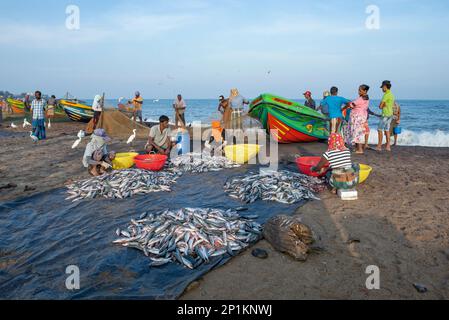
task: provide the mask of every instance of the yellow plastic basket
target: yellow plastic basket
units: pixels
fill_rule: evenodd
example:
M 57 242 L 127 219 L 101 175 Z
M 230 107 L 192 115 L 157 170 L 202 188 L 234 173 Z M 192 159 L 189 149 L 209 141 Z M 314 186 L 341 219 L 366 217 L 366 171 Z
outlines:
M 234 145 L 225 147 L 225 154 L 228 159 L 236 163 L 240 164 L 244 164 L 248 162 L 252 159 L 257 156 L 257 155 L 260 151 L 261 146 L 260 145 L 248 144 L 241 144 L 237 145 Z
M 134 157 L 140 154 L 136 153 L 118 153 L 117 152 L 116 157 L 113 161 L 113 169 L 116 170 L 120 170 L 127 169 L 131 168 L 134 164 Z
M 360 164 L 359 181 L 359 183 L 362 183 L 366 181 L 370 175 L 373 169 L 369 166 L 368 165 Z

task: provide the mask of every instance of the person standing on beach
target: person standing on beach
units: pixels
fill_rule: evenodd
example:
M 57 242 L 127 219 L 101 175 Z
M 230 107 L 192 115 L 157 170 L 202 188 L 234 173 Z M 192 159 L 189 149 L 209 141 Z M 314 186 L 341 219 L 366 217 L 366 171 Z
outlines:
M 313 98 L 312 97 L 312 93 L 309 91 L 307 91 L 303 94 L 306 100 L 305 102 L 305 106 L 314 109 L 312 110 L 316 110 L 316 104 Z
M 351 144 L 355 144 L 356 148 L 356 154 L 364 154 L 363 147 L 364 142 L 366 129 L 365 126 L 367 122 L 368 113 L 369 105 L 369 99 L 368 92 L 370 87 L 366 85 L 361 85 L 358 90 L 359 98 L 355 100 L 350 104 L 349 108 L 351 109 L 350 118 L 350 140 Z
M 229 100 L 230 107 L 232 108 L 232 114 L 231 118 L 232 122 L 232 129 L 242 129 L 243 127 L 243 120 L 244 104 L 248 105 L 251 103 L 246 99 L 240 95 L 238 89 L 232 89 L 231 92 Z
M 398 128 L 400 126 L 401 118 L 401 108 L 400 106 L 396 101 L 393 110 L 393 118 L 390 130 L 390 136 L 394 136 L 394 142 L 393 146 L 397 146 L 398 139 L 398 135 L 399 134 L 395 133 L 397 127 Z
M 225 99 L 225 97 L 220 95 L 219 99 L 219 103 L 218 110 L 222 115 L 222 122 L 224 129 L 230 129 L 231 127 L 232 108 L 231 107 L 229 103 L 229 99 Z
M 143 124 L 142 108 L 144 99 L 141 96 L 139 91 L 137 91 L 133 100 L 132 99 L 132 103 L 134 107 L 134 111 L 133 116 L 136 121 L 138 117 L 140 119 L 140 123 Z
M 379 123 L 378 128 L 378 145 L 376 149 L 378 151 L 382 151 L 383 137 L 384 133 L 386 137 L 386 150 L 391 152 L 391 143 L 390 138 L 391 140 L 390 131 L 391 125 L 393 118 L 394 113 L 395 97 L 391 91 L 392 83 L 387 80 L 382 82 L 381 88 L 384 93 L 383 98 L 379 107 L 382 111 L 382 116 Z
M 47 104 L 47 117 L 49 120 L 54 118 L 55 114 L 55 109 L 57 105 L 57 101 L 55 96 L 53 95 L 48 99 Z
M 329 117 L 331 120 L 330 133 L 336 133 L 339 131 L 342 121 L 343 117 L 342 110 L 342 106 L 347 104 L 352 101 L 345 98 L 338 96 L 338 87 L 332 87 L 330 91 L 331 95 L 325 98 L 322 103 L 322 108 L 327 107 L 329 111 Z
M 179 122 L 181 122 L 181 128 L 186 128 L 185 113 L 187 106 L 181 94 L 179 94 L 173 103 L 173 107 L 175 111 L 175 128 L 178 129 L 179 127 Z
M 97 126 L 100 119 L 103 108 L 103 103 L 102 98 L 100 95 L 96 95 L 93 102 L 92 107 L 92 108 L 94 112 L 93 123 L 93 130 L 95 130 Z
M 32 95 L 27 93 L 25 96 L 24 101 L 24 106 L 26 111 L 28 111 L 31 109 L 30 100 L 30 96 Z
M 39 91 L 35 91 L 35 99 L 31 102 L 32 120 L 32 135 L 39 140 L 43 140 L 46 139 L 45 123 L 45 119 L 46 101 L 42 97 L 42 93 Z

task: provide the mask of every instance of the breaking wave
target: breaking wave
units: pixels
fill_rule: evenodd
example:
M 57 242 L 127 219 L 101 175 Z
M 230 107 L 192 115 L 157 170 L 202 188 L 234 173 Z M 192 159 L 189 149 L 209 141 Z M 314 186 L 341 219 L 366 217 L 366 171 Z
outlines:
M 398 145 L 403 146 L 413 146 L 436 147 L 449 147 L 449 132 L 438 130 L 432 132 L 426 131 L 420 132 L 416 132 L 408 130 L 403 130 L 402 134 L 398 137 Z M 369 141 L 370 144 L 377 144 L 378 140 L 377 131 L 372 129 Z

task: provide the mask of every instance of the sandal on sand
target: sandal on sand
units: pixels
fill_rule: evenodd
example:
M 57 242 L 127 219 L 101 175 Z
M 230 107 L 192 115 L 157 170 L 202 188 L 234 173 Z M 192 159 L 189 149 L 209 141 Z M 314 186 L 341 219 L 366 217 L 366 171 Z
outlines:
M 363 150 L 362 152 L 357 152 L 356 150 L 355 154 L 362 155 L 364 154 Z

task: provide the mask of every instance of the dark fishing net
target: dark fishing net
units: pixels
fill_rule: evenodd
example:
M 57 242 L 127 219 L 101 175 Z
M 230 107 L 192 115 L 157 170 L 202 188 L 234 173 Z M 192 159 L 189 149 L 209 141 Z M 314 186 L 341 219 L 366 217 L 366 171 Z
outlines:
M 187 207 L 196 207 L 225 209 L 242 207 L 243 203 L 227 196 L 223 190 L 223 186 L 229 175 L 242 175 L 249 171 L 248 167 L 242 167 L 234 170 L 227 170 L 196 175 L 184 174 L 173 187 L 173 192 L 163 192 L 134 197 L 124 200 L 117 199 L 113 200 L 101 199 L 87 200 L 74 203 L 63 200 L 67 197 L 66 189 L 58 189 L 8 203 L 0 203 L 0 298 L 5 299 L 174 299 L 180 296 L 189 284 L 214 268 L 228 262 L 231 255 L 213 258 L 209 264 L 204 264 L 194 270 L 187 269 L 179 264 L 171 263 L 159 268 L 150 268 L 148 259 L 138 250 L 117 246 L 112 243 L 117 237 L 115 230 L 127 225 L 132 218 L 138 218 L 141 213 L 147 211 L 156 212 L 168 209 L 174 210 Z M 290 206 L 281 203 L 259 201 L 248 206 L 248 210 L 241 214 L 259 215 L 257 222 L 264 223 L 271 217 L 280 213 L 293 212 L 300 204 Z M 71 291 L 66 288 L 66 268 L 71 265 L 79 266 L 80 273 L 80 291 Z

